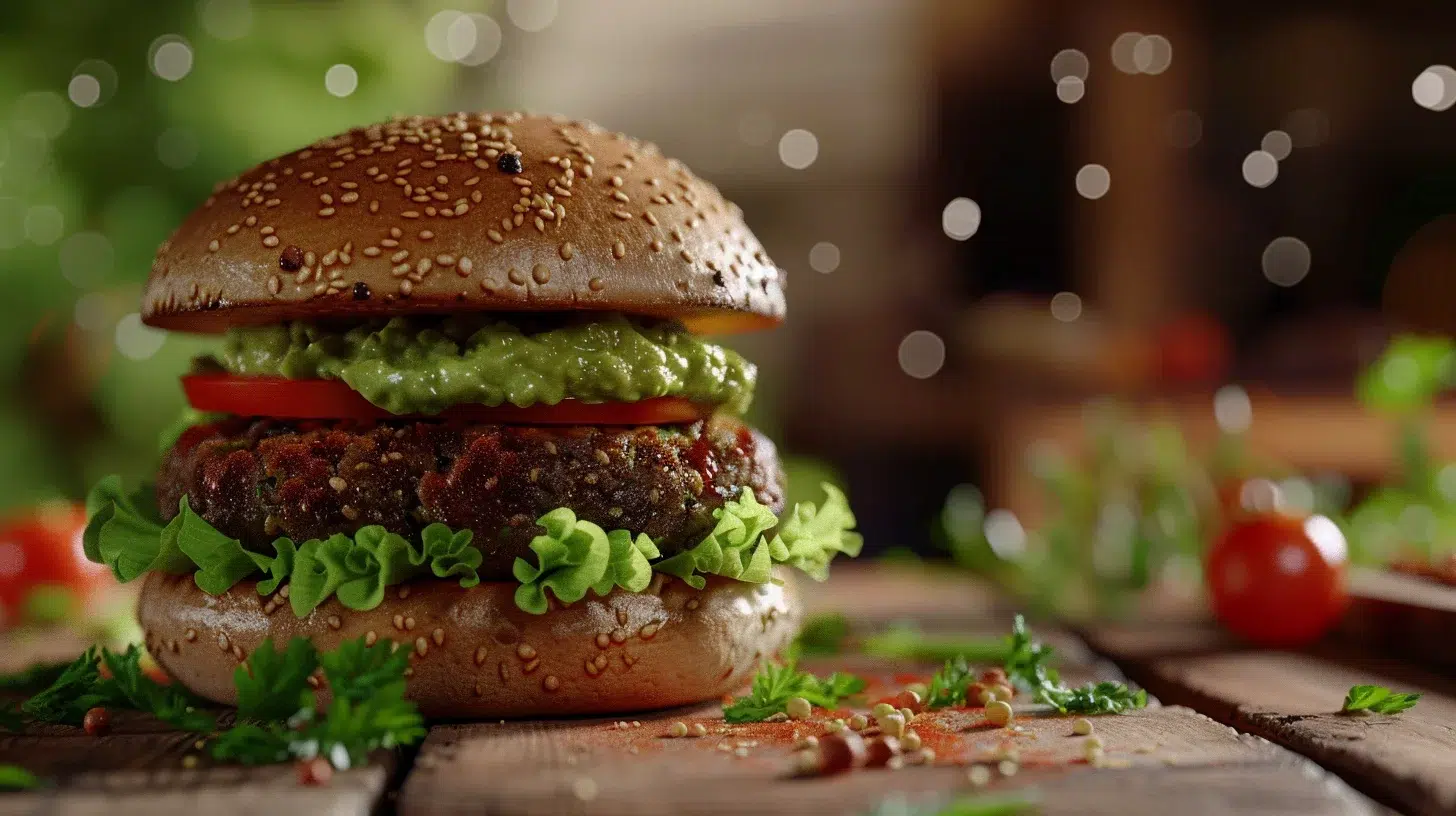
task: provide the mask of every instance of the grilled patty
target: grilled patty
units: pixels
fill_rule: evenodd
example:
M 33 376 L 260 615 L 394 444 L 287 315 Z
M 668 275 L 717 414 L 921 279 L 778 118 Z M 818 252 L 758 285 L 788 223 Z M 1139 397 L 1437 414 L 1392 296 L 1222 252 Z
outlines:
M 686 426 L 608 427 L 586 426 L 545 427 L 401 421 L 371 423 L 235 419 L 189 428 L 163 460 L 156 485 L 162 518 L 174 517 L 185 494 L 191 508 L 219 530 L 260 551 L 269 552 L 272 540 L 282 535 L 299 542 L 376 524 L 416 540 L 419 530 L 433 521 L 474 532 L 474 545 L 483 551 L 482 580 L 510 580 L 512 561 L 519 555 L 535 561 L 527 546 L 542 530 L 534 520 L 560 506 L 605 528 L 650 534 L 665 556 L 696 544 L 714 524 L 712 512 L 750 486 L 759 500 L 779 513 L 783 502 L 783 476 L 772 442 L 735 419 L 719 417 Z

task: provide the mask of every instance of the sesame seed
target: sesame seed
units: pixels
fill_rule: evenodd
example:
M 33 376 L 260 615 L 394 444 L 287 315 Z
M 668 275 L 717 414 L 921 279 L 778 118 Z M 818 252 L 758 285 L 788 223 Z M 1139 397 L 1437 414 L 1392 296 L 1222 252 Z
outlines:
M 304 284 L 312 275 L 314 270 L 312 268 L 305 266 L 293 277 L 296 284 Z
M 564 260 L 571 260 L 574 255 L 574 246 L 569 242 L 564 242 L 559 248 L 559 255 Z
M 390 259 L 392 263 L 399 263 L 409 257 L 409 251 L 402 249 L 392 255 Z
M 508 273 L 507 277 L 510 282 L 516 285 L 524 285 L 526 281 L 525 276 L 521 271 L 515 268 L 511 268 Z
M 265 247 L 275 247 L 280 243 L 279 238 L 275 235 L 268 235 L 263 238 L 262 242 Z
M 630 202 L 630 198 L 626 194 L 619 190 L 613 193 L 612 197 L 617 201 L 625 203 Z
M 413 210 L 409 210 L 402 213 L 401 212 L 401 216 L 405 218 L 415 219 L 420 217 L 420 212 Z
M 220 242 L 214 238 L 208 245 L 208 252 L 217 252 L 220 248 Z
M 664 247 L 664 243 L 660 240 L 654 239 L 649 245 L 650 249 L 654 252 L 660 252 Z
M 533 267 L 532 276 L 535 282 L 539 285 L 543 285 L 549 282 L 551 275 L 550 270 L 542 264 L 538 264 Z
M 425 230 L 421 230 L 418 237 L 422 240 L 430 240 L 434 238 L 434 233 L 427 229 Z
M 347 481 L 341 477 L 335 476 L 328 479 L 328 485 L 337 492 L 340 492 L 347 488 Z
M 342 622 L 340 618 L 336 615 L 330 615 L 327 621 L 330 627 L 337 630 L 341 628 Z
M 441 254 L 436 256 L 435 260 L 439 265 L 448 267 L 456 265 L 456 260 L 454 256 L 447 254 Z
M 487 650 L 485 646 L 479 646 L 476 651 L 474 657 L 474 661 L 477 666 L 481 666 L 485 662 L 487 655 Z
M 377 641 L 377 635 L 373 630 L 369 630 L 366 634 L 364 639 L 366 646 L 373 646 Z
M 538 216 L 534 220 L 534 224 L 537 230 L 544 233 L 545 227 L 544 221 L 542 217 Z
M 415 650 L 416 654 L 422 657 L 426 655 L 429 647 L 428 641 L 423 637 L 418 637 L 415 641 Z
M 433 262 L 428 258 L 424 258 L 419 260 L 416 266 L 416 271 L 421 275 L 425 275 L 429 273 L 433 267 Z
M 594 292 L 600 292 L 604 287 L 604 281 L 599 277 L 594 277 L 589 280 L 588 285 L 589 289 Z
M 334 207 L 326 207 L 318 210 L 318 215 L 322 217 L 329 217 L 336 213 Z
M 546 691 L 557 691 L 560 687 L 560 680 L 553 675 L 549 675 L 544 678 L 542 685 Z
M 371 247 L 367 247 L 363 250 L 363 254 L 368 257 L 376 257 L 382 254 L 380 248 L 372 246 Z
M 411 271 L 411 266 L 407 261 L 396 265 L 392 268 L 391 273 L 394 277 L 400 277 Z
M 237 233 L 240 228 L 240 224 L 234 223 L 225 230 L 228 235 L 233 235 Z
M 257 223 L 257 216 L 249 215 L 244 221 L 244 225 L 250 228 L 254 227 Z
M 529 660 L 535 658 L 537 654 L 536 650 L 529 644 L 523 643 L 517 647 L 517 656 L 523 660 Z
M 653 226 L 659 226 L 659 219 L 652 213 L 644 210 L 643 216 L 646 221 Z
M 369 209 L 371 213 L 377 213 L 379 209 L 379 202 L 376 200 L 371 200 L 369 205 Z
M 614 210 L 613 215 L 619 219 L 624 220 L 629 220 L 632 218 L 631 214 L 625 211 L 621 210 Z
M 467 257 L 461 257 L 458 262 L 458 271 L 463 275 L 468 276 L 473 269 L 473 262 Z

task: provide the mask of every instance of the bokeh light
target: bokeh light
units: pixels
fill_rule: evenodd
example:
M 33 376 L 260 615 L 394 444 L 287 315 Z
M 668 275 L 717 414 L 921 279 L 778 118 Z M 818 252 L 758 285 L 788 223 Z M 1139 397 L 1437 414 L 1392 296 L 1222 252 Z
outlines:
M 499 24 L 492 18 L 483 14 L 474 13 L 457 15 L 446 29 L 445 50 L 451 60 L 473 67 L 486 63 L 498 53 L 502 43 L 503 33 Z
M 1168 138 L 1171 145 L 1178 148 L 1187 149 L 1197 145 L 1201 139 L 1203 127 L 1201 117 L 1196 112 L 1189 110 L 1183 110 L 1173 113 L 1168 119 Z
M 1111 47 L 1111 60 L 1116 69 L 1127 74 L 1137 74 L 1139 70 L 1134 58 L 1134 52 L 1143 36 L 1140 32 L 1124 32 L 1115 39 Z
M 506 10 L 510 21 L 519 29 L 529 32 L 540 32 L 552 24 L 558 12 L 558 0 L 508 0 Z
M 1265 249 L 1262 256 L 1262 266 L 1265 277 L 1273 284 L 1284 287 L 1291 287 L 1302 281 L 1310 270 L 1312 257 L 1310 249 L 1304 241 L 1291 236 L 1282 236 L 1273 240 Z
M 1084 52 L 1076 49 L 1064 49 L 1056 54 L 1050 62 L 1050 71 L 1052 80 L 1059 84 L 1066 79 L 1074 79 L 1085 82 L 1089 76 L 1090 68 L 1090 61 Z
M 346 97 L 350 95 L 358 88 L 358 73 L 351 65 L 339 63 L 332 66 L 325 73 L 324 82 L 326 90 L 332 95 L 338 97 Z
M 465 15 L 460 11 L 453 9 L 445 9 L 432 16 L 426 24 L 424 31 L 426 45 L 429 51 L 437 58 L 443 61 L 451 62 L 457 59 L 450 51 L 448 37 L 451 27 L 457 20 Z
M 70 123 L 71 111 L 66 99 L 58 94 L 47 91 L 35 91 L 20 96 L 13 105 L 10 118 L 13 126 L 18 133 L 49 140 L 55 139 L 62 134 Z
M 1412 97 L 1417 104 L 1432 111 L 1444 111 L 1456 104 L 1456 70 L 1447 65 L 1432 65 L 1426 69 L 1413 80 L 1411 88 Z
M 50 205 L 37 205 L 29 208 L 24 218 L 24 229 L 27 239 L 38 245 L 51 245 L 62 237 L 64 230 L 64 216 L 58 208 Z
M 101 95 L 101 85 L 99 79 L 89 74 L 81 73 L 74 75 L 68 85 L 67 94 L 72 103 L 81 108 L 88 108 L 98 103 Z
M 827 274 L 836 270 L 841 263 L 841 255 L 839 247 L 831 242 L 822 241 L 813 245 L 809 253 L 808 259 L 811 268 L 821 273 Z
M 1222 387 L 1215 392 L 1213 403 L 1215 421 L 1220 430 L 1227 434 L 1238 434 L 1247 431 L 1252 422 L 1252 403 L 1246 390 L 1237 384 L 1230 384 Z
M 76 287 L 84 289 L 90 288 L 109 278 L 113 271 L 115 263 L 115 253 L 111 242 L 104 234 L 93 231 L 80 231 L 69 236 L 59 245 L 58 260 L 63 277 Z
M 924 330 L 917 330 L 909 333 L 901 341 L 898 351 L 898 359 L 901 369 L 910 376 L 919 379 L 927 379 L 938 373 L 943 367 L 946 356 L 945 342 L 935 333 Z
M 1160 35 L 1148 35 L 1140 38 L 1136 41 L 1132 51 L 1132 61 L 1137 70 L 1142 73 L 1152 75 L 1157 75 L 1162 73 L 1170 67 L 1172 59 L 1172 44 L 1167 38 Z
M 942 229 L 947 236 L 959 241 L 967 240 L 978 231 L 982 218 L 982 212 L 980 206 L 970 198 L 958 197 L 947 204 L 942 213 Z
M 246 36 L 251 29 L 253 13 L 249 0 L 201 0 L 198 6 L 198 16 L 202 29 L 211 36 L 223 40 L 236 40 Z
M 1007 509 L 997 508 L 986 514 L 983 529 L 984 535 L 989 546 L 997 556 L 1005 560 L 1017 560 L 1025 553 L 1027 533 L 1015 513 Z
M 182 36 L 168 33 L 154 40 L 149 50 L 148 62 L 154 74 L 163 79 L 170 81 L 179 81 L 191 72 L 193 65 L 193 51 L 190 45 Z
M 1059 100 L 1068 104 L 1073 104 L 1081 100 L 1085 94 L 1085 82 L 1077 77 L 1067 77 L 1058 81 L 1056 91 Z
M 132 312 L 126 315 L 118 321 L 115 332 L 115 340 L 118 351 L 124 356 L 133 360 L 145 360 L 155 355 L 162 347 L 166 340 L 166 332 L 143 325 L 139 313 Z
M 1068 291 L 1056 293 L 1050 300 L 1050 310 L 1053 317 L 1057 320 L 1064 322 L 1073 322 L 1080 318 L 1083 308 L 1082 300 L 1078 294 Z
M 1262 150 L 1256 150 L 1249 153 L 1245 158 L 1242 164 L 1242 176 L 1247 183 L 1258 188 L 1265 188 L 1272 184 L 1277 178 L 1279 169 L 1277 159 L 1269 152 Z
M 1291 154 L 1293 146 L 1291 136 L 1282 130 L 1276 130 L 1267 132 L 1261 141 L 1260 149 L 1269 154 L 1277 161 L 1283 161 Z
M 1088 199 L 1099 199 L 1107 194 L 1110 189 L 1110 174 L 1106 167 L 1099 164 L 1088 164 L 1080 168 L 1075 177 L 1075 186 L 1078 193 Z
M 808 130 L 802 129 L 792 129 L 783 134 L 779 142 L 779 155 L 782 162 L 791 169 L 805 169 L 812 165 L 817 158 L 819 150 L 819 144 L 816 136 Z

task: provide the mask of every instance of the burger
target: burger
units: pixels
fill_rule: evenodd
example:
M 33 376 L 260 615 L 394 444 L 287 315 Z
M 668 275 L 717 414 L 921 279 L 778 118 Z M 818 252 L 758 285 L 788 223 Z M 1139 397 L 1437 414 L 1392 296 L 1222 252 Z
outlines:
M 785 479 L 773 444 L 739 418 L 752 401 L 756 366 L 705 336 L 771 328 L 785 317 L 784 280 L 731 202 L 653 145 L 579 121 L 514 112 L 403 118 L 346 132 L 274 159 L 221 184 L 160 248 L 143 291 L 142 319 L 161 330 L 221 335 L 216 349 L 180 377 L 191 411 L 168 443 L 153 485 L 130 490 L 109 476 L 89 495 L 85 553 L 124 581 L 142 581 L 137 610 L 148 651 L 177 682 L 206 699 L 235 703 L 234 672 L 262 642 L 306 638 L 325 651 L 347 640 L 392 641 L 409 652 L 408 693 L 428 717 L 494 717 L 605 713 L 694 703 L 735 691 L 794 635 L 801 614 L 792 576 L 823 578 L 832 558 L 861 548 L 844 495 L 827 484 L 822 501 L 785 507 Z

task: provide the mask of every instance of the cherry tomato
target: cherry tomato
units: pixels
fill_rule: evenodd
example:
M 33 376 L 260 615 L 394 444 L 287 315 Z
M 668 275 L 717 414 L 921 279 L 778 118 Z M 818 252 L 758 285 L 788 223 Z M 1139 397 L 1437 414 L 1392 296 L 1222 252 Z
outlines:
M 372 404 L 342 381 L 318 379 L 294 380 L 279 377 L 196 374 L 181 377 L 183 388 L 190 404 L 197 410 L 248 416 L 309 419 L 396 419 L 401 417 Z M 434 416 L 445 419 L 508 424 L 631 425 L 654 425 L 692 423 L 712 414 L 713 407 L 674 397 L 657 397 L 634 402 L 587 403 L 569 399 L 554 405 L 512 406 L 456 405 Z
M 1229 365 L 1230 345 L 1227 330 L 1216 319 L 1203 314 L 1194 313 L 1184 315 L 1165 325 L 1158 331 L 1158 341 L 1160 372 L 1165 380 L 1182 383 L 1203 383 L 1221 380 Z
M 115 584 L 108 567 L 88 561 L 83 554 L 82 537 L 86 522 L 84 507 L 68 503 L 57 503 L 42 506 L 11 519 L 0 526 L 0 610 L 5 624 L 54 622 L 69 615 L 81 612 L 98 591 Z
M 1336 524 L 1325 516 L 1296 517 L 1267 513 L 1240 518 L 1228 527 L 1208 554 L 1206 574 L 1214 613 L 1230 630 L 1258 644 L 1277 647 L 1296 646 L 1316 640 L 1336 623 L 1348 604 L 1344 586 L 1345 540 Z

